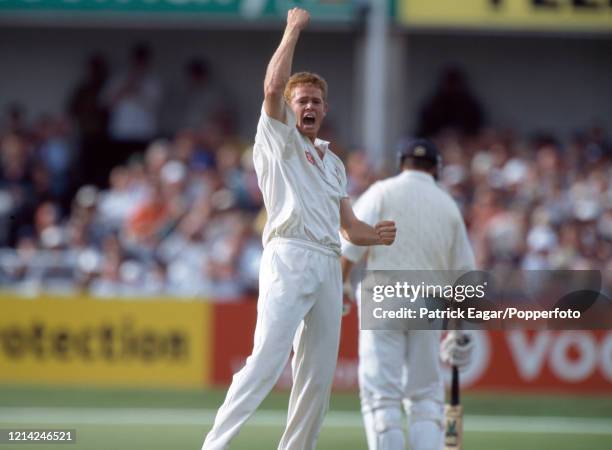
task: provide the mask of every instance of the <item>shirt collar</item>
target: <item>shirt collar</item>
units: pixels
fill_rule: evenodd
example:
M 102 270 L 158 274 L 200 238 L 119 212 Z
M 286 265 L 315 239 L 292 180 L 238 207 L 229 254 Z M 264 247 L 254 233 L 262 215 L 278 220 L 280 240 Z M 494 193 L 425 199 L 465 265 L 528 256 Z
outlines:
M 422 171 L 409 169 L 406 169 L 402 171 L 401 176 L 404 178 L 417 179 L 434 183 L 435 182 L 434 177 L 430 174 Z
M 317 147 L 322 150 L 324 154 L 326 153 L 329 148 L 329 146 L 330 142 L 317 138 L 316 138 L 314 142 L 314 146 Z

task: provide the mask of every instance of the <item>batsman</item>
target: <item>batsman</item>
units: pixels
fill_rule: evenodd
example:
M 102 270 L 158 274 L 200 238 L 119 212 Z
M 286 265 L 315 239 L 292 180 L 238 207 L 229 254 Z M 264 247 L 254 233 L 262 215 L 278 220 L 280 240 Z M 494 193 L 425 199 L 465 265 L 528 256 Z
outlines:
M 414 450 L 442 450 L 444 442 L 444 386 L 439 358 L 455 366 L 463 366 L 468 363 L 473 345 L 462 339 L 461 333 L 451 331 L 441 343 L 440 331 L 423 331 L 359 330 L 359 380 L 362 411 L 369 450 L 405 450 L 406 445 L 402 423 L 405 411 L 409 424 L 409 449 Z M 376 223 L 380 217 L 392 214 L 397 224 L 398 238 L 393 247 L 374 247 L 368 251 L 366 268 L 370 270 L 474 270 L 475 261 L 461 214 L 453 199 L 437 185 L 436 180 L 441 164 L 439 152 L 431 140 L 417 139 L 406 143 L 398 154 L 401 174 L 373 184 L 355 203 L 355 214 L 367 223 Z M 363 257 L 367 249 L 343 241 L 342 272 L 346 281 L 353 265 Z
M 327 82 L 317 74 L 302 72 L 291 75 L 293 55 L 300 34 L 309 23 L 309 13 L 303 9 L 293 8 L 288 12 L 286 28 L 280 44 L 269 62 L 264 83 L 264 99 L 255 139 L 253 159 L 268 216 L 263 235 L 264 250 L 260 266 L 258 312 L 253 349 L 244 366 L 234 377 L 226 397 L 204 442 L 202 450 L 220 450 L 229 448 L 230 443 L 277 382 L 286 364 L 293 345 L 292 371 L 293 377 L 286 428 L 278 446 L 280 450 L 314 450 L 328 404 L 337 358 L 342 310 L 342 281 L 340 263 L 341 246 L 339 234 L 356 246 L 392 245 L 396 233 L 394 221 L 380 221 L 371 226 L 357 219 L 353 212 L 346 190 L 346 174 L 342 161 L 331 151 L 329 143 L 318 138 L 318 132 L 327 113 Z

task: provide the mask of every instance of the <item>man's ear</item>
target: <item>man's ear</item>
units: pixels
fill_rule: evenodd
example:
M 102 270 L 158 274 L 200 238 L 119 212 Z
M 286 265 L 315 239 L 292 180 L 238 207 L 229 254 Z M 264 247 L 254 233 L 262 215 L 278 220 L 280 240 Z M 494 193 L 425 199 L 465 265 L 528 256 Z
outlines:
M 329 104 L 326 102 L 324 102 L 324 110 L 323 108 L 324 115 L 326 115 L 328 111 L 329 107 Z

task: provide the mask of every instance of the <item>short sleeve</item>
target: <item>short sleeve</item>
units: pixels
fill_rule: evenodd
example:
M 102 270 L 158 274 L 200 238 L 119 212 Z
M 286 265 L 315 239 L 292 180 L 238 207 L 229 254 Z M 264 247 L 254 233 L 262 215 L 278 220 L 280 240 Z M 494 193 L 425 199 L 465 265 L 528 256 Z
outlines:
M 271 156 L 279 158 L 286 158 L 291 147 L 290 144 L 296 129 L 296 121 L 294 113 L 284 101 L 283 104 L 284 115 L 288 119 L 286 124 L 267 115 L 264 106 L 262 105 L 255 141 L 255 146 L 262 151 Z
M 347 192 L 347 183 L 348 183 L 347 179 L 346 170 L 344 165 L 340 159 L 338 157 L 337 161 L 338 161 L 339 176 L 340 182 L 341 198 L 348 198 L 349 196 Z
M 375 225 L 380 219 L 381 212 L 380 209 L 381 200 L 380 195 L 380 187 L 379 183 L 375 183 L 367 190 L 362 195 L 353 206 L 353 211 L 358 219 L 371 226 Z M 356 262 L 360 260 L 368 249 L 368 246 L 358 246 L 342 239 L 342 255 L 351 261 Z

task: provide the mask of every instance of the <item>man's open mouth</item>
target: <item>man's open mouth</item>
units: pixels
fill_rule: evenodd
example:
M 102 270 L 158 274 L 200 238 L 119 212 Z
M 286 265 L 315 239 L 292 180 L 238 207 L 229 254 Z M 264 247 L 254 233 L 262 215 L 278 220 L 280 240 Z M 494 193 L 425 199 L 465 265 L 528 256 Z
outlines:
M 302 119 L 304 125 L 314 125 L 316 120 L 314 114 L 306 114 L 305 116 L 304 114 L 303 121 Z

